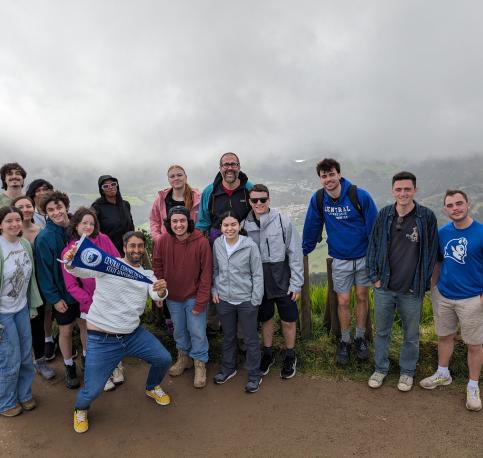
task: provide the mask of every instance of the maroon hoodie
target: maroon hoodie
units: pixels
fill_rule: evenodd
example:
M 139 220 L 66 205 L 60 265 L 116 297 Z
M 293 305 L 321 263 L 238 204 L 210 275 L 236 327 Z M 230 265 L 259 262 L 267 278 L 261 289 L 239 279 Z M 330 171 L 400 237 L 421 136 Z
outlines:
M 208 241 L 199 230 L 195 229 L 186 240 L 180 241 L 175 236 L 165 233 L 155 243 L 153 254 L 153 268 L 156 278 L 166 280 L 169 292 L 168 299 L 181 302 L 193 297 L 197 300 L 194 311 L 203 312 L 210 299 L 212 275 L 212 251 Z

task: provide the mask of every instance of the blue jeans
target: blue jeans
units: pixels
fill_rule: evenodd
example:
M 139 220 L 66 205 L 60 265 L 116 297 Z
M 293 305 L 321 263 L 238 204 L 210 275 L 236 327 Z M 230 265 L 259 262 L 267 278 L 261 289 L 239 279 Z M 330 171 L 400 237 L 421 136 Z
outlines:
M 20 402 L 25 402 L 32 399 L 32 385 L 34 374 L 34 368 L 32 358 L 32 341 L 28 306 L 26 305 L 23 309 L 15 313 L 0 313 L 0 413 L 14 407 Z
M 84 386 L 78 393 L 75 404 L 75 409 L 87 410 L 92 402 L 102 393 L 107 380 L 120 361 L 128 356 L 136 357 L 151 364 L 146 383 L 146 389 L 151 390 L 162 381 L 172 361 L 169 353 L 154 335 L 139 326 L 133 333 L 124 335 L 109 334 L 87 331 L 87 350 L 84 374 Z
M 167 299 L 167 304 L 174 327 L 174 332 L 173 336 L 175 340 L 177 349 L 188 354 L 192 358 L 206 363 L 208 360 L 208 352 L 209 346 L 206 334 L 206 320 L 207 314 L 206 309 L 198 315 L 194 315 L 192 311 L 195 306 L 195 298 L 189 298 L 183 302 L 179 302 Z
M 402 322 L 404 339 L 400 352 L 399 364 L 400 368 L 400 373 L 405 375 L 414 376 L 416 366 L 419 356 L 419 327 L 423 298 L 417 296 L 412 293 L 397 293 L 386 289 L 374 288 L 374 300 L 376 332 L 375 343 L 375 370 L 380 373 L 387 374 L 389 369 L 389 360 L 388 356 L 395 311 L 397 307 Z

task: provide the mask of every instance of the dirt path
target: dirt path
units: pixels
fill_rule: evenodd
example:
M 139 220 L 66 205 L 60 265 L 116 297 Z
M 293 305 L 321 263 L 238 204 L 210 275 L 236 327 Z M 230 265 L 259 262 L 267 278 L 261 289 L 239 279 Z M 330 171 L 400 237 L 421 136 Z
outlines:
M 203 390 L 192 389 L 192 371 L 176 379 L 167 379 L 163 385 L 172 397 L 172 404 L 166 408 L 158 406 L 144 395 L 145 364 L 134 360 L 126 364 L 127 382 L 114 392 L 103 394 L 92 406 L 89 417 L 91 429 L 85 435 L 77 435 L 72 428 L 72 409 L 75 393 L 64 388 L 62 378 L 54 382 L 44 382 L 37 376 L 33 387 L 39 408 L 11 419 L 0 418 L 0 456 L 71 457 L 117 456 L 148 457 L 249 456 L 278 457 L 282 456 L 401 457 L 430 456 L 483 457 L 483 413 L 468 412 L 464 407 L 464 394 L 458 390 L 436 390 L 430 393 L 416 387 L 411 393 L 399 393 L 393 385 L 373 391 L 361 382 L 339 382 L 298 375 L 290 381 L 281 381 L 276 371 L 266 378 L 259 393 L 251 395 L 242 392 L 246 376 L 243 371 L 226 385 L 216 386 L 211 383 Z M 61 367 L 58 360 L 54 366 L 60 375 Z M 211 365 L 208 376 L 214 375 L 215 367 Z

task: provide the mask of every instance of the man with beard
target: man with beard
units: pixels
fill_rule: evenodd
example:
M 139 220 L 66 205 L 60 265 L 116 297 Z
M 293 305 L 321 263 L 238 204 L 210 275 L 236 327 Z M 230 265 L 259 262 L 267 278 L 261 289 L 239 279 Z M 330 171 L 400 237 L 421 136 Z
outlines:
M 11 201 L 22 194 L 22 190 L 26 176 L 26 171 L 17 163 L 6 163 L 0 169 L 0 175 L 2 183 L 2 188 L 6 191 L 0 195 L 0 207 L 6 206 L 10 205 Z
M 462 190 L 447 190 L 444 200 L 444 210 L 451 221 L 439 230 L 439 257 L 432 279 L 432 301 L 435 327 L 438 338 L 438 369 L 433 375 L 420 381 L 420 386 L 426 389 L 430 389 L 451 384 L 452 380 L 449 370 L 449 364 L 454 348 L 454 342 L 459 322 L 462 337 L 468 348 L 468 361 L 469 377 L 466 406 L 468 410 L 479 411 L 482 407 L 478 385 L 483 358 L 483 225 L 468 214 L 470 206 L 467 195 Z

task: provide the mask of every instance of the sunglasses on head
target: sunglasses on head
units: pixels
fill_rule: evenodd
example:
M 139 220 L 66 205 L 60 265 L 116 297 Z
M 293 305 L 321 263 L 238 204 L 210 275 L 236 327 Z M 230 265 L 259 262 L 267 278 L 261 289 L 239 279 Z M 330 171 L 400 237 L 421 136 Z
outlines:
M 114 188 L 118 186 L 118 183 L 116 182 L 110 182 L 112 183 L 107 183 L 102 185 L 101 188 L 106 190 L 107 189 Z
M 251 198 L 249 199 L 251 203 L 255 204 L 259 202 L 262 203 L 266 203 L 268 201 L 268 197 L 264 197 L 260 198 Z

